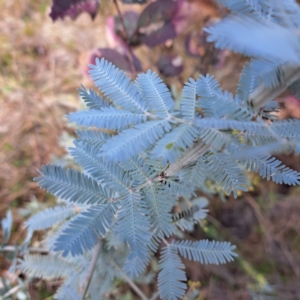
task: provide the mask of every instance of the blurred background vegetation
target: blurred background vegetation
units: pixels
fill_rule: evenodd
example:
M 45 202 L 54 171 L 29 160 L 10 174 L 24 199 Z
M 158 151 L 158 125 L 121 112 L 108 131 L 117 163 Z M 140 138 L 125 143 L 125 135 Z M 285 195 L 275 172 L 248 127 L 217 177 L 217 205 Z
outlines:
M 83 13 L 73 20 L 68 17 L 53 22 L 49 15 L 52 4 L 50 0 L 24 0 L 8 1 L 0 0 L 0 208 L 0 219 L 5 217 L 7 210 L 11 208 L 14 222 L 9 244 L 20 244 L 26 235 L 23 224 L 28 217 L 43 208 L 53 206 L 55 199 L 37 186 L 32 180 L 42 165 L 51 162 L 63 165 L 69 164 L 66 148 L 74 135 L 74 128 L 66 123 L 64 114 L 78 109 L 81 105 L 77 90 L 81 83 L 88 87 L 93 87 L 87 73 L 87 66 L 97 56 L 108 53 L 99 49 L 115 49 L 108 54 L 113 58 L 114 51 L 124 54 L 121 29 L 110 23 L 112 16 L 118 15 L 113 1 L 102 0 L 94 21 L 88 13 Z M 300 188 L 273 184 L 251 173 L 252 189 L 235 199 L 218 193 L 218 187 L 213 187 L 215 192 L 209 196 L 209 216 L 206 222 L 196 228 L 192 236 L 198 239 L 203 238 L 225 239 L 237 245 L 239 257 L 235 262 L 222 266 L 204 266 L 185 261 L 189 283 L 188 296 L 200 288 L 201 292 L 197 299 L 221 300 L 230 299 L 278 299 L 295 300 L 300 299 L 300 197 Z M 239 55 L 224 51 L 215 51 L 213 45 L 206 42 L 202 27 L 227 14 L 212 0 L 188 0 L 182 8 L 185 18 L 173 20 L 176 27 L 176 36 L 165 40 L 154 47 L 131 41 L 131 48 L 142 70 L 151 69 L 158 72 L 170 88 L 175 98 L 179 98 L 183 83 L 190 77 L 196 78 L 200 74 L 211 73 L 221 82 L 222 87 L 234 93 L 241 70 L 247 59 Z M 49 299 L 60 283 L 34 279 L 27 284 L 27 296 L 31 299 Z M 7 281 L 17 286 L 23 275 L 18 273 L 13 275 L 8 272 L 10 265 L 10 256 L 0 252 L 0 290 Z M 279 100 L 282 110 L 279 117 L 300 117 L 300 104 L 298 100 L 284 94 Z M 122 284 L 107 298 L 112 299 L 138 299 L 128 285 Z M 288 166 L 300 172 L 300 161 L 298 157 L 280 155 L 280 159 Z M 142 12 L 147 5 L 127 4 L 119 3 L 121 12 L 131 11 L 137 14 Z M 157 289 L 155 284 L 142 284 L 141 288 L 147 295 Z M 33 246 L 38 246 L 43 237 L 43 233 L 33 238 Z M 16 292 L 6 299 L 26 299 Z M 135 72 L 128 72 L 129 76 L 135 77 Z M 0 243 L 3 236 L 0 231 Z

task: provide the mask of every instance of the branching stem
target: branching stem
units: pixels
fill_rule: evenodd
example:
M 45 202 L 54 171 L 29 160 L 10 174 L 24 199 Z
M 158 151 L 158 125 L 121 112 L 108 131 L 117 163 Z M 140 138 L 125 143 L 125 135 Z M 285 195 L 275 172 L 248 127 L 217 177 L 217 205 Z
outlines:
M 115 262 L 111 261 L 111 263 L 120 273 L 125 280 L 135 292 L 140 298 L 140 299 L 144 300 L 148 300 L 148 298 L 146 296 L 134 282 L 125 274 L 124 274 L 122 270 Z
M 171 177 L 169 176 L 173 176 L 178 173 L 181 169 L 189 164 L 202 156 L 210 149 L 211 145 L 208 145 L 200 140 L 198 140 L 184 155 L 173 164 L 172 164 L 164 171 L 165 175 L 166 176 Z
M 273 100 L 289 87 L 290 85 L 300 78 L 300 68 L 299 66 L 295 68 L 296 67 L 289 65 L 285 65 L 282 70 L 284 81 L 278 86 L 274 88 L 268 88 L 264 85 L 266 84 L 262 84 L 251 94 L 250 95 L 248 101 L 253 107 L 256 110 L 264 106 L 269 102 Z
M 83 285 L 82 299 L 84 299 L 88 290 L 96 264 L 97 263 L 101 248 L 102 244 L 102 242 L 99 238 L 98 241 L 95 247 L 94 248 L 93 256 L 92 257 L 89 267 L 85 281 Z

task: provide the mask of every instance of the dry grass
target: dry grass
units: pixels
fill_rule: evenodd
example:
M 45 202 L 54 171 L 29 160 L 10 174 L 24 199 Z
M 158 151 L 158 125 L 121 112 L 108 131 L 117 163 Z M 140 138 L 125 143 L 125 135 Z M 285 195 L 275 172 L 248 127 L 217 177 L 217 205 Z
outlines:
M 105 39 L 97 38 L 105 35 L 104 19 L 98 18 L 93 22 L 88 15 L 82 15 L 75 21 L 67 20 L 54 23 L 48 16 L 50 7 L 44 1 L 27 0 L 23 1 L 0 1 L 0 38 L 1 42 L 0 55 L 0 93 L 1 99 L 0 122 L 0 160 L 1 164 L 0 171 L 0 213 L 2 217 L 9 206 L 20 206 L 29 201 L 32 195 L 40 197 L 44 196 L 32 181 L 37 174 L 36 169 L 42 165 L 49 162 L 52 154 L 61 155 L 64 150 L 58 147 L 58 138 L 63 130 L 67 130 L 63 115 L 71 110 L 75 110 L 78 106 L 77 88 L 81 82 L 88 81 L 83 76 L 79 66 L 79 55 L 94 48 L 105 46 Z
M 79 104 L 77 90 L 80 84 L 91 85 L 84 73 L 87 53 L 95 48 L 108 46 L 105 37 L 105 18 L 114 11 L 108 0 L 102 0 L 101 14 L 93 21 L 84 13 L 76 21 L 66 20 L 53 23 L 49 17 L 50 1 L 37 0 L 9 1 L 0 0 L 0 104 L 0 219 L 4 216 L 8 208 L 12 208 L 14 216 L 14 231 L 10 243 L 21 242 L 24 235 L 22 228 L 23 219 L 16 211 L 29 203 L 33 197 L 46 204 L 54 202 L 31 179 L 39 174 L 35 171 L 42 165 L 50 162 L 52 155 L 61 156 L 65 151 L 58 143 L 59 138 L 63 131 L 74 132 L 66 124 L 63 115 L 78 108 Z M 261 180 L 253 194 L 256 200 L 247 197 L 223 204 L 218 200 L 213 200 L 211 207 L 212 216 L 209 222 L 219 232 L 226 232 L 226 239 L 236 243 L 245 261 L 250 263 L 255 270 L 274 284 L 282 295 L 280 299 L 293 300 L 300 299 L 299 280 L 300 247 L 298 218 L 300 210 L 299 197 L 299 189 L 280 188 Z M 203 299 L 250 299 L 247 284 L 255 281 L 253 274 L 245 267 L 195 268 L 194 264 L 187 264 L 188 275 L 193 281 L 201 280 Z M 227 60 L 226 67 L 220 72 L 210 69 L 220 80 L 224 87 L 234 91 L 239 72 L 245 60 L 239 56 L 231 55 Z M 182 55 L 188 64 L 180 78 L 167 79 L 168 84 L 180 87 L 188 77 L 198 75 L 194 68 L 195 60 L 185 56 L 183 49 L 184 36 L 180 36 L 172 46 L 176 52 Z M 159 47 L 153 50 L 142 47 L 136 52 L 142 60 L 144 69 L 153 68 L 153 63 L 168 47 Z M 300 171 L 299 159 L 285 158 L 286 162 Z M 292 195 L 283 202 L 280 196 L 275 195 L 279 193 Z M 0 269 L 4 270 L 7 266 L 0 261 Z M 217 275 L 212 278 L 211 273 Z M 254 204 L 259 201 L 259 206 Z M 196 232 L 195 237 L 200 234 Z

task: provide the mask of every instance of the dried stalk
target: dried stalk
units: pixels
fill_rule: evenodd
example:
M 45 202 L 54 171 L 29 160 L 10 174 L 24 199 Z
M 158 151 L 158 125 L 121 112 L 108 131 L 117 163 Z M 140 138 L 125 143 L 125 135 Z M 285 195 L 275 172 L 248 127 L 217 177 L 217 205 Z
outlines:
M 200 140 L 198 140 L 184 155 L 183 157 L 182 157 L 173 164 L 170 165 L 164 172 L 165 176 L 169 177 L 174 175 L 178 173 L 181 169 L 205 154 L 210 148 L 210 145 L 205 144 L 205 143 Z
M 269 102 L 273 100 L 277 97 L 284 91 L 293 83 L 300 78 L 300 68 L 299 66 L 295 67 L 291 65 L 287 65 L 282 68 L 283 78 L 284 79 L 282 83 L 277 87 L 273 88 L 267 88 L 264 83 L 259 86 L 249 97 L 248 101 L 253 107 L 256 110 L 264 106 Z

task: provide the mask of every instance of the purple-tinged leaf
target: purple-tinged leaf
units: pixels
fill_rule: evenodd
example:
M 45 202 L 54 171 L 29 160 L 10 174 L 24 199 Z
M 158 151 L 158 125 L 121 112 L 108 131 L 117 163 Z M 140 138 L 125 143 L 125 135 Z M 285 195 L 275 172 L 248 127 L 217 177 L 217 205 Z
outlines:
M 118 51 L 107 48 L 98 49 L 101 53 L 101 55 L 97 57 L 103 57 L 114 64 L 119 68 L 125 71 L 134 72 L 132 71 L 140 72 L 142 71 L 142 67 L 139 60 L 132 52 L 128 43 L 121 37 L 116 33 L 115 29 L 117 25 L 115 24 L 119 21 L 114 17 L 112 16 L 107 18 L 106 27 L 107 40 L 111 48 L 119 50 Z M 138 15 L 133 12 L 129 12 L 124 14 L 125 18 L 129 21 L 130 17 L 132 19 L 134 24 L 134 19 L 138 19 Z M 130 63 L 130 58 L 133 54 L 133 59 L 135 69 L 134 71 Z M 136 32 L 133 24 L 132 32 Z
M 164 0 L 162 1 L 156 1 L 149 4 L 141 14 L 138 23 L 138 31 L 141 42 L 146 44 L 147 46 L 152 47 L 163 43 L 170 39 L 175 38 L 177 34 L 174 26 L 171 21 L 177 11 L 178 7 L 178 0 Z
M 128 41 L 130 45 L 137 44 L 139 43 L 137 33 L 137 28 L 139 19 L 139 15 L 137 12 L 133 11 L 127 11 L 122 15 L 126 31 L 126 34 L 125 36 L 124 31 L 124 30 L 121 22 L 119 16 L 115 16 L 114 18 L 114 22 L 112 23 L 111 21 L 111 25 L 114 25 L 113 31 L 119 36 L 125 41 L 126 41 L 126 35 L 129 41 Z
M 72 19 L 75 19 L 79 14 L 83 12 L 87 12 L 93 18 L 96 16 L 100 3 L 101 0 L 52 0 L 52 5 L 51 9 L 50 16 L 54 22 L 57 18 L 63 18 L 67 16 L 68 16 Z
M 124 14 L 123 16 L 125 24 L 127 36 L 129 39 L 129 41 L 126 40 L 126 36 L 124 33 L 123 27 L 120 22 L 118 16 L 111 16 L 107 18 L 106 25 L 106 31 L 107 39 L 108 43 L 111 48 L 118 49 L 119 52 L 128 54 L 130 51 L 130 46 L 134 46 L 140 43 L 138 39 L 137 30 L 137 24 L 138 14 L 134 12 L 129 11 L 129 12 Z
M 150 47 L 152 47 L 166 42 L 166 41 L 174 38 L 185 31 L 190 26 L 196 23 L 201 19 L 203 19 L 203 10 L 202 12 L 203 5 L 199 5 L 199 1 L 171 0 L 157 0 L 157 1 L 150 3 L 141 14 L 138 24 L 138 32 L 140 41 Z
M 108 43 L 111 48 L 118 49 L 122 49 L 122 52 L 128 52 L 128 50 L 129 52 L 128 45 L 116 32 L 116 20 L 114 16 L 111 16 L 107 18 L 106 23 L 106 34 Z
M 171 39 L 173 39 L 177 36 L 174 25 L 171 23 L 166 23 L 160 28 L 156 29 L 152 32 L 147 30 L 140 30 L 140 41 L 149 47 L 154 47 L 158 45 L 162 44 Z M 151 29 L 154 28 L 153 26 Z
M 157 66 L 161 74 L 167 77 L 172 76 L 178 76 L 183 70 L 183 62 L 181 57 L 180 56 L 170 55 L 164 55 L 158 60 L 157 65 Z
M 139 24 L 138 24 L 140 28 L 142 27 L 146 27 L 158 22 L 166 22 L 171 20 L 176 11 L 177 7 L 177 0 L 165 0 L 163 1 L 156 1 L 149 4 L 140 15 Z
M 122 3 L 127 4 L 143 4 L 147 2 L 147 0 L 121 0 Z

